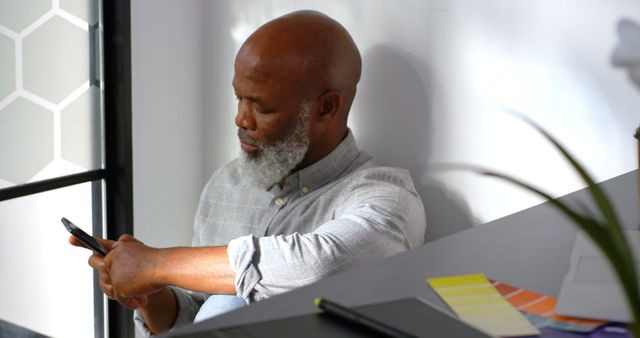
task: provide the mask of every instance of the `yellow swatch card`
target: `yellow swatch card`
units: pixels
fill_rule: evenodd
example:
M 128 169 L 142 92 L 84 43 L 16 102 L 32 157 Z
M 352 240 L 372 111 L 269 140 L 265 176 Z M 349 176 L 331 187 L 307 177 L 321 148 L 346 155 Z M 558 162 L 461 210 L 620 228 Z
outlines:
M 481 330 L 498 337 L 528 336 L 540 335 L 539 331 L 517 310 L 511 304 L 505 300 L 492 284 L 488 281 L 484 274 L 473 274 L 469 275 L 433 278 L 427 279 L 428 283 L 453 311 L 463 320 Z

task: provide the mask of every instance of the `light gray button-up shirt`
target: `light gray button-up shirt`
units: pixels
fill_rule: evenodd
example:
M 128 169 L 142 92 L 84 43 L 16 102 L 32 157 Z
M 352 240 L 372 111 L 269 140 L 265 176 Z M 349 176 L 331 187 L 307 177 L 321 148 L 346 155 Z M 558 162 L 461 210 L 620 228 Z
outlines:
M 313 282 L 332 274 L 369 261 L 396 254 L 422 244 L 426 225 L 423 204 L 415 190 L 409 173 L 402 169 L 377 166 L 370 156 L 358 150 L 351 132 L 333 152 L 314 164 L 287 177 L 283 188 L 276 184 L 270 190 L 262 190 L 248 185 L 239 174 L 234 161 L 215 171 L 202 193 L 195 220 L 193 246 L 205 246 L 228 245 L 227 252 L 235 277 L 237 295 L 249 302 L 257 301 Z M 206 295 L 189 292 L 173 288 L 178 301 L 178 316 L 175 326 L 192 322 Z

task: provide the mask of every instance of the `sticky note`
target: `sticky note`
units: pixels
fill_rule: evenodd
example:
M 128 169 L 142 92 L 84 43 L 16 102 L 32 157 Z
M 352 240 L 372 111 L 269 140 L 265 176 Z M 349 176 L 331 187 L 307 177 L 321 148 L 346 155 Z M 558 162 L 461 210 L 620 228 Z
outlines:
M 534 326 L 516 309 L 507 301 L 503 297 L 487 279 L 484 274 L 467 275 L 431 278 L 426 281 L 435 291 L 460 318 L 471 325 L 494 336 L 503 337 L 525 336 L 540 335 L 538 329 Z

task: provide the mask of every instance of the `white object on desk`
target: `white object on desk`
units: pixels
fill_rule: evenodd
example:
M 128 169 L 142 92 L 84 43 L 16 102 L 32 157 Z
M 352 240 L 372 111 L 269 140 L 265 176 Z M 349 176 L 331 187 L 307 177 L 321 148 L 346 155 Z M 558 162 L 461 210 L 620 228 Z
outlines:
M 601 252 L 584 233 L 580 232 L 575 241 L 570 260 L 571 265 L 569 271 L 565 277 L 560 292 L 556 309 L 556 313 L 569 316 L 601 319 L 620 322 L 630 322 L 631 318 L 622 289 L 608 261 Z M 636 271 L 640 271 L 640 230 L 629 230 L 625 232 L 634 252 Z

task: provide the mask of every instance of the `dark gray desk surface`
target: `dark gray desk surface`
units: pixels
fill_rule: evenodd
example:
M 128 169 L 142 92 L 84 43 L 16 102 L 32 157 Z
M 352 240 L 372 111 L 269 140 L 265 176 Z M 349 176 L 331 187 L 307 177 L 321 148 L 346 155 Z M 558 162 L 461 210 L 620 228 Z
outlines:
M 348 306 L 356 306 L 407 297 L 421 297 L 446 310 L 445 305 L 426 284 L 426 278 L 458 274 L 483 273 L 490 278 L 555 297 L 558 293 L 569 263 L 570 252 L 577 233 L 576 228 L 551 206 L 545 203 L 518 213 L 455 234 L 429 243 L 408 252 L 391 257 L 332 276 L 315 283 L 206 321 L 173 331 L 177 333 L 199 332 L 225 327 L 310 313 L 319 312 L 313 304 L 313 299 L 318 296 L 337 301 Z M 628 228 L 637 228 L 639 223 L 637 197 L 637 172 L 633 171 L 600 184 L 613 201 L 624 225 Z M 586 191 L 582 190 L 560 198 L 571 203 L 588 200 Z

